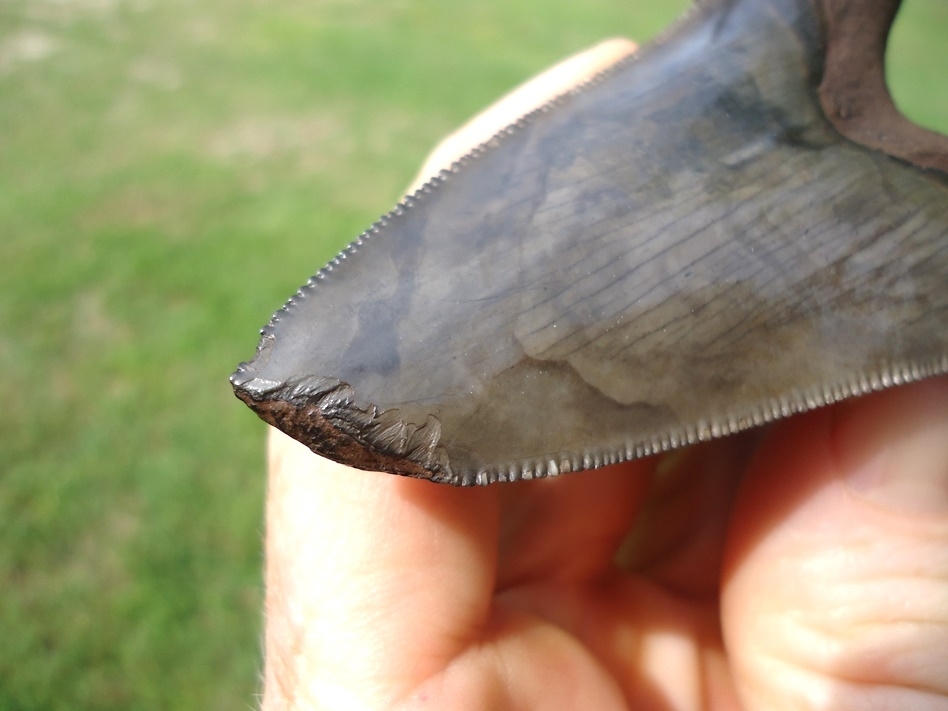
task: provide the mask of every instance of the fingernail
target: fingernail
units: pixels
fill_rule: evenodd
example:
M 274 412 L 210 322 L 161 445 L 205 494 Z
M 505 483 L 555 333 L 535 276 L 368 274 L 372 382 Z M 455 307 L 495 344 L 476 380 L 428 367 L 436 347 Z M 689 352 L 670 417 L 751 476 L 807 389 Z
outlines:
M 919 383 L 868 398 L 866 403 L 855 402 L 844 416 L 850 421 L 841 424 L 841 446 L 848 450 L 848 456 L 843 456 L 844 474 L 848 486 L 859 495 L 882 507 L 903 513 L 934 514 L 948 512 L 948 379 L 939 378 L 932 381 Z

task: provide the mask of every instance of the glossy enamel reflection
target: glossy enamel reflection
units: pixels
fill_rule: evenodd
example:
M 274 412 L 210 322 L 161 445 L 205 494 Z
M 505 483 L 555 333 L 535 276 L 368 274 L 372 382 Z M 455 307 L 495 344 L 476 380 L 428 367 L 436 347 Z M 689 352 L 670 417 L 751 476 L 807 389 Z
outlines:
M 735 0 L 703 5 L 658 43 L 586 86 L 525 118 L 433 181 L 380 221 L 299 291 L 265 328 L 257 354 L 231 377 L 237 394 L 264 418 L 324 455 L 353 466 L 464 484 L 537 477 L 590 468 L 721 435 L 866 391 L 948 371 L 948 184 L 945 173 L 921 168 L 845 139 L 824 115 L 818 88 L 824 63 L 822 21 L 808 0 Z

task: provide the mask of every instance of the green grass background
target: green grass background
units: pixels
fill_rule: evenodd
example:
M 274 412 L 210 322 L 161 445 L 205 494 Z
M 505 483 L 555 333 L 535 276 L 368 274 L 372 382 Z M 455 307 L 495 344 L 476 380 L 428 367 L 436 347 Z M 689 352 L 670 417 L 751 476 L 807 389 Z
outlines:
M 561 57 L 616 33 L 645 39 L 672 20 L 686 1 L 552 0 L 449 2 L 442 0 L 282 0 L 3 0 L 0 4 L 0 709 L 235 709 L 255 707 L 260 665 L 263 426 L 232 394 L 226 379 L 236 362 L 252 355 L 259 327 L 296 287 L 397 199 L 428 149 L 445 133 L 504 91 Z M 948 132 L 948 2 L 912 0 L 897 28 L 890 70 L 899 103 L 917 120 Z

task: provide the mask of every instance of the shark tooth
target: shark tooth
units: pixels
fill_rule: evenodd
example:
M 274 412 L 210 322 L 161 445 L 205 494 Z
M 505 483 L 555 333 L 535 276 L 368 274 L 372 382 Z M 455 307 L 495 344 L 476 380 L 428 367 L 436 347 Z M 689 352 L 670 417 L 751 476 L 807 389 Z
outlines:
M 888 0 L 722 0 L 700 3 L 660 40 L 586 84 L 519 120 L 430 182 L 380 220 L 297 292 L 264 329 L 256 355 L 230 377 L 237 395 L 266 420 L 323 455 L 352 466 L 465 485 L 534 478 L 593 468 L 717 437 L 840 400 L 948 371 L 948 141 L 905 122 L 891 106 L 880 72 L 887 31 L 899 3 Z

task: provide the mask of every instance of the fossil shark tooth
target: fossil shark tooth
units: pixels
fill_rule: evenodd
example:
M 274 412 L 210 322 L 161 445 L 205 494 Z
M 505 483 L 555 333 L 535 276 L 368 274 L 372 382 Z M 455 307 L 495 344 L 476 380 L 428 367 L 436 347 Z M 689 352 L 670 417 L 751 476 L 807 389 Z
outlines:
M 948 141 L 909 124 L 892 109 L 880 74 L 886 34 L 898 3 L 887 0 L 723 0 L 701 3 L 659 41 L 580 88 L 525 117 L 405 199 L 302 287 L 264 328 L 257 354 L 231 376 L 236 393 L 262 417 L 321 454 L 353 466 L 464 485 L 533 478 L 592 468 L 723 435 L 859 394 L 948 371 Z M 875 58 L 874 72 L 859 69 Z

